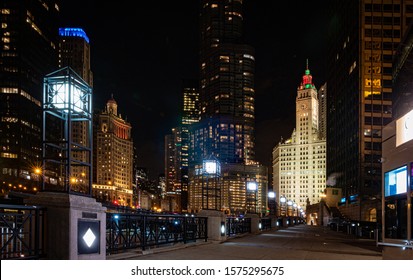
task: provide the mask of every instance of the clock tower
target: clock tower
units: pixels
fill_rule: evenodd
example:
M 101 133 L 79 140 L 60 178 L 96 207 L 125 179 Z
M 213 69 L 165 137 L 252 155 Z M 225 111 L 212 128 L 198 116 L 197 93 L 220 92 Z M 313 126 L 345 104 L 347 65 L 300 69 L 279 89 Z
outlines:
M 311 143 L 313 139 L 312 135 L 318 131 L 319 120 L 318 119 L 318 110 L 319 112 L 318 103 L 317 91 L 312 81 L 312 77 L 309 70 L 308 65 L 308 60 L 307 60 L 305 73 L 302 77 L 302 81 L 300 85 L 297 90 L 296 105 L 296 138 L 295 140 L 297 144 L 306 144 Z
M 326 97 L 326 85 L 323 86 L 319 94 L 313 83 L 307 61 L 306 68 L 301 83 L 297 89 L 296 106 L 296 127 L 289 138 L 277 144 L 273 151 L 273 186 L 277 196 L 277 200 L 282 204 L 281 198 L 285 198 L 285 203 L 292 205 L 297 205 L 296 209 L 305 211 L 307 203 L 314 204 L 319 202 L 323 195 L 326 184 L 326 139 L 322 132 L 322 125 L 319 123 L 326 117 L 322 114 L 319 115 L 319 108 L 321 109 L 321 113 L 325 112 L 324 105 L 320 103 Z

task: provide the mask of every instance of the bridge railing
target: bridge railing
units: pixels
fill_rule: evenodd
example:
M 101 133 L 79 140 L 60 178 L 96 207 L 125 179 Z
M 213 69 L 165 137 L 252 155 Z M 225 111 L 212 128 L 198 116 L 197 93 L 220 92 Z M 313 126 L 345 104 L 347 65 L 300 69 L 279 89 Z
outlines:
M 107 212 L 106 217 L 106 250 L 107 254 L 119 253 L 128 249 L 139 248 L 143 250 L 153 247 L 170 243 L 181 243 L 194 242 L 199 239 L 207 240 L 207 217 L 200 217 L 181 215 L 136 214 L 134 213 L 111 213 Z
M 232 236 L 241 234 L 246 233 L 251 233 L 251 218 L 230 217 L 226 217 L 226 225 L 227 223 L 226 230 L 226 235 L 228 236 Z
M 271 218 L 261 218 L 259 222 L 260 224 L 260 231 L 268 230 L 272 228 L 271 221 L 272 221 Z
M 45 256 L 45 230 L 46 208 L 37 206 L 30 206 L 16 205 L 0 204 L 0 224 L 1 242 L 1 259 L 38 259 Z

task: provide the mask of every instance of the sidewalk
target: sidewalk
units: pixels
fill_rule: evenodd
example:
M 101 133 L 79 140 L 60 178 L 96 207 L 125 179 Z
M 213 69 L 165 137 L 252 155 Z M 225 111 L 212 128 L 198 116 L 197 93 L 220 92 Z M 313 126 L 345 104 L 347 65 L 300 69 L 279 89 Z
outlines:
M 109 255 L 106 259 L 117 260 L 173 260 L 290 260 L 382 260 L 381 248 L 377 247 L 374 240 L 362 239 L 340 232 L 333 231 L 328 228 L 304 225 L 299 226 L 291 227 L 278 230 L 273 230 L 265 231 L 255 235 L 251 234 L 245 235 L 241 237 L 231 238 L 226 241 L 221 243 L 208 241 L 209 242 L 197 241 L 196 243 L 180 244 L 166 246 L 143 251 L 139 250 L 131 250 L 125 253 Z

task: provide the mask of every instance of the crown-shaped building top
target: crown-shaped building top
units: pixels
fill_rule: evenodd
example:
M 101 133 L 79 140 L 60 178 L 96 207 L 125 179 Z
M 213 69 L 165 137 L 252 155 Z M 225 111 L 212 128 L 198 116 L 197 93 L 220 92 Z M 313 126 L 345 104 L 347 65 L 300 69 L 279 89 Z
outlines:
M 312 82 L 312 77 L 310 73 L 310 71 L 308 67 L 308 58 L 306 61 L 306 68 L 305 73 L 302 77 L 302 81 L 299 87 L 300 90 L 312 88 L 315 89 L 315 87 L 313 83 Z
M 107 112 L 114 114 L 116 117 L 117 115 L 117 103 L 114 98 L 112 93 L 111 96 L 111 97 L 107 102 L 106 108 Z

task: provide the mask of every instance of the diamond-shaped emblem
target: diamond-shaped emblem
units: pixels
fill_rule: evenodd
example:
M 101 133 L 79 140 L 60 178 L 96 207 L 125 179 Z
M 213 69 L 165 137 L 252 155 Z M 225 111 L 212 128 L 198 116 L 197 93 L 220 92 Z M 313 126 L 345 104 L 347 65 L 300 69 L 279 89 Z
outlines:
M 88 247 L 90 248 L 93 244 L 96 238 L 96 237 L 92 230 L 90 229 L 92 228 L 88 228 L 88 229 L 85 234 L 84 233 L 83 239 Z

